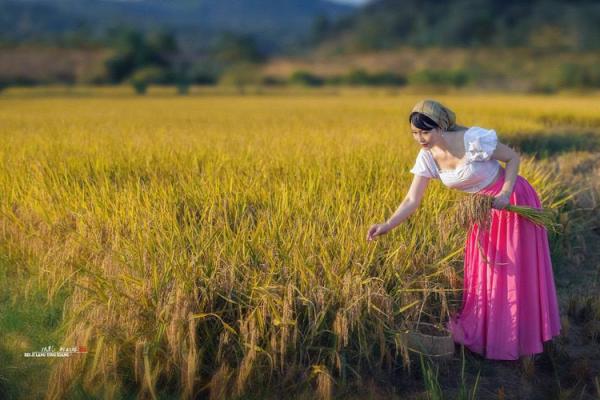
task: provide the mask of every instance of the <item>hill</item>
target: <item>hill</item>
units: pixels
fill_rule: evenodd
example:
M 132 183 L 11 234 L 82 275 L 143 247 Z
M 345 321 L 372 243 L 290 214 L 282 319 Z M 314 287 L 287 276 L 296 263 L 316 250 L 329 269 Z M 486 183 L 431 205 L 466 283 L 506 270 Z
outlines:
M 389 49 L 399 46 L 424 47 L 438 46 L 443 47 L 528 47 L 549 49 L 586 51 L 600 48 L 600 3 L 587 0 L 537 0 L 526 2 L 515 0 L 455 0 L 443 2 L 434 0 L 379 0 L 368 5 L 332 25 L 319 44 L 320 52 L 336 53 Z
M 283 51 L 306 35 L 317 18 L 322 17 L 333 20 L 353 12 L 357 8 L 322 0 L 202 0 L 198 1 L 184 0 L 38 0 L 0 0 L 0 37 L 6 41 L 48 41 L 67 38 L 102 40 L 113 28 L 125 26 L 143 30 L 162 29 L 174 32 L 187 44 L 200 49 L 218 32 L 229 31 L 236 33 L 255 35 L 261 45 L 268 51 Z

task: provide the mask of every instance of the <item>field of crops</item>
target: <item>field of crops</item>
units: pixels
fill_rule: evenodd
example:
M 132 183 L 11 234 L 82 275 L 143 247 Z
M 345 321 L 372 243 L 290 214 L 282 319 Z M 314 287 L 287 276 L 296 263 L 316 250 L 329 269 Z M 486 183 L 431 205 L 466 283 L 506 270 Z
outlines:
M 116 398 L 139 392 L 144 397 L 209 395 L 215 399 L 270 390 L 310 390 L 327 399 L 337 388 L 370 374 L 397 373 L 409 366 L 411 357 L 396 334 L 406 320 L 441 321 L 461 304 L 464 231 L 439 219 L 458 196 L 436 181 L 431 183 L 419 210 L 398 228 L 373 243 L 365 240 L 369 225 L 386 220 L 401 202 L 413 176 L 409 172 L 419 149 L 411 137 L 407 118 L 412 105 L 422 98 L 434 98 L 453 108 L 461 125 L 494 128 L 503 142 L 531 152 L 542 142 L 539 154 L 570 146 L 584 151 L 600 127 L 600 112 L 591 106 L 598 98 L 490 95 L 448 96 L 388 95 L 382 92 L 358 92 L 339 95 L 153 96 L 6 96 L 0 99 L 0 249 L 7 271 L 3 278 L 17 288 L 14 303 L 41 287 L 52 304 L 59 303 L 57 346 L 86 346 L 89 352 L 47 362 L 50 395 L 59 398 L 76 389 Z M 565 197 L 577 191 L 544 162 L 524 153 L 520 173 L 531 181 L 546 206 L 568 207 Z M 552 249 L 558 260 L 568 248 L 552 234 Z M 37 350 L 24 340 L 4 344 L 21 352 Z

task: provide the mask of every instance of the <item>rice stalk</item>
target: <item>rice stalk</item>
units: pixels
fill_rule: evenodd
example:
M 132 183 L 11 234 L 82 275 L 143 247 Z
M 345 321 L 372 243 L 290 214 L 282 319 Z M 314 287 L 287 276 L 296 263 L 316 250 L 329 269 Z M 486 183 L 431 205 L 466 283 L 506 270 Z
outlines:
M 332 398 L 333 390 L 334 380 L 327 368 L 323 365 L 312 365 L 312 373 L 316 380 L 316 386 L 317 384 L 316 393 L 318 400 L 329 400 Z

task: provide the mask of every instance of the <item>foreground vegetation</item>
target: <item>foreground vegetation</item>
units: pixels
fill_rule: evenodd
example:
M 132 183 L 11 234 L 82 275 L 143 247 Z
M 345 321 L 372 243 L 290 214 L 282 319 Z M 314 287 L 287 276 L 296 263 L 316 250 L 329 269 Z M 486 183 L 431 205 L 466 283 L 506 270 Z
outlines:
M 460 305 L 462 247 L 465 233 L 458 227 L 441 226 L 439 218 L 457 195 L 434 181 L 419 210 L 410 220 L 374 244 L 363 240 L 370 224 L 387 219 L 402 199 L 411 180 L 410 170 L 417 153 L 406 122 L 409 110 L 422 96 L 359 96 L 270 97 L 266 96 L 49 98 L 4 97 L 1 101 L 2 168 L 0 172 L 0 242 L 10 264 L 6 277 L 27 276 L 15 282 L 26 287 L 41 287 L 49 299 L 65 299 L 59 347 L 87 346 L 89 352 L 51 362 L 50 397 L 61 398 L 75 389 L 116 398 L 137 392 L 146 397 L 175 394 L 190 398 L 200 393 L 219 398 L 273 390 L 300 391 L 310 388 L 323 398 L 362 377 L 392 374 L 411 365 L 410 356 L 397 334 L 407 320 L 439 322 Z M 589 107 L 589 99 L 516 96 L 434 97 L 456 110 L 460 124 L 495 128 L 504 142 L 519 145 L 521 138 L 545 137 L 554 132 L 593 139 L 600 124 L 600 116 Z M 541 194 L 543 205 L 561 207 L 563 219 L 569 217 L 569 195 L 581 188 L 566 186 L 547 165 L 525 156 L 521 172 Z M 570 244 L 552 234 L 552 252 L 557 263 L 570 255 Z

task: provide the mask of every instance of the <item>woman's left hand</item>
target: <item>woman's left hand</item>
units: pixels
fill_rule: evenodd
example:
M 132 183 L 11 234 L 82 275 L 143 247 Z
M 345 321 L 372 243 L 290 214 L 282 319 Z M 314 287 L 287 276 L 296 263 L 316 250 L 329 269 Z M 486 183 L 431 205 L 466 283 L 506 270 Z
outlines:
M 493 202 L 493 207 L 497 209 L 502 209 L 509 205 L 510 203 L 510 196 L 508 193 L 504 193 L 502 192 L 495 196 L 495 198 Z

